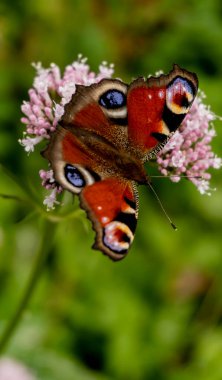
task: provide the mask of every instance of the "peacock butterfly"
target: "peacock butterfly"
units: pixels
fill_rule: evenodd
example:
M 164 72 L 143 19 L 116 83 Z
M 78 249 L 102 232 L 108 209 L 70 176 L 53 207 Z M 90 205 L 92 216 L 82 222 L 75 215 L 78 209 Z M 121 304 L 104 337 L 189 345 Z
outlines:
M 133 241 L 138 217 L 138 197 L 137 184 L 145 184 L 149 181 L 144 168 L 144 163 L 161 149 L 180 125 L 189 110 L 196 95 L 198 87 L 198 80 L 196 75 L 181 68 L 175 64 L 168 75 L 162 75 L 158 77 L 138 78 L 128 85 L 117 79 L 103 79 L 98 83 L 87 86 L 77 85 L 76 91 L 71 100 L 65 107 L 65 112 L 43 155 L 51 164 L 56 182 L 69 191 L 79 196 L 81 206 L 86 212 L 96 233 L 96 237 L 93 248 L 101 251 L 115 261 L 122 259 L 127 253 Z

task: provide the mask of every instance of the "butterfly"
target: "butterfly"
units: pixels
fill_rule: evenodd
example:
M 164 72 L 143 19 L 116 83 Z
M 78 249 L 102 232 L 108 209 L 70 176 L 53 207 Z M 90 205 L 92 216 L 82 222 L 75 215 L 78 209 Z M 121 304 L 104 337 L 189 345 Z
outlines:
M 95 242 L 93 248 L 101 251 L 115 261 L 120 260 L 125 257 L 133 241 L 138 217 L 138 194 L 137 185 L 150 183 L 143 164 L 159 152 L 179 126 L 189 111 L 197 93 L 198 83 L 197 75 L 175 65 L 168 75 L 152 76 L 147 79 L 138 78 L 128 85 L 118 79 L 103 79 L 98 83 L 87 86 L 77 85 L 76 90 L 70 102 L 66 104 L 64 114 L 43 155 L 49 161 L 54 174 L 55 181 L 65 189 L 79 196 L 81 206 L 86 212 L 96 234 Z

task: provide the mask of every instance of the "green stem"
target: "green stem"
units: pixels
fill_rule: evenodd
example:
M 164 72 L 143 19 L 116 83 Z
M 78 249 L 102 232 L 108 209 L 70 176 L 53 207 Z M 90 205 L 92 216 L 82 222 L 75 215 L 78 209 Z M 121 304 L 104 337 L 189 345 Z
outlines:
M 0 198 L 11 200 L 14 200 L 20 202 L 26 202 L 26 200 L 21 198 L 22 197 L 15 196 L 17 195 L 12 195 L 0 193 Z
M 54 229 L 54 225 L 48 221 L 44 221 L 44 229 L 41 246 L 37 255 L 27 286 L 25 290 L 18 306 L 9 322 L 6 326 L 0 339 L 0 353 L 2 353 L 5 349 L 16 328 L 20 321 L 35 288 L 39 278 L 48 253 L 51 246 L 51 243 L 53 239 Z

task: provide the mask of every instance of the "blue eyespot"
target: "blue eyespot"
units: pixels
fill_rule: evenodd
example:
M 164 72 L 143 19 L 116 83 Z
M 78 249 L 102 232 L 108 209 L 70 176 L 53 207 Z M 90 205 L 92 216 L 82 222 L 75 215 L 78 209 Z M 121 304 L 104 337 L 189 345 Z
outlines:
M 178 77 L 174 80 L 173 85 L 174 87 L 178 85 L 185 90 L 185 91 L 193 96 L 194 94 L 194 90 L 192 86 L 191 82 L 186 79 L 179 77 Z
M 65 173 L 65 176 L 68 182 L 69 182 L 74 186 L 80 188 L 84 187 L 86 184 L 86 182 L 83 176 L 79 170 L 75 167 L 69 164 L 67 164 L 64 169 Z
M 191 81 L 188 80 L 181 77 L 177 77 L 167 86 L 166 95 L 166 104 L 169 110 L 176 114 L 184 114 L 188 112 L 191 105 L 194 99 L 195 93 L 195 89 Z
M 116 90 L 109 90 L 103 94 L 100 98 L 99 100 L 99 104 L 108 109 L 114 109 L 122 107 L 126 105 L 126 96 L 123 92 Z

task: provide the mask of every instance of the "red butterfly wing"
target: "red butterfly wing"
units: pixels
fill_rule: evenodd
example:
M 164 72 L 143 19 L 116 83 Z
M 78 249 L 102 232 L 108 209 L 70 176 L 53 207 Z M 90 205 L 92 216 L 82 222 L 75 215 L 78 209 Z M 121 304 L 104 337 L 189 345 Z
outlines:
M 126 255 L 132 243 L 136 227 L 138 212 L 137 191 L 133 182 L 129 181 L 125 181 L 117 178 L 111 177 L 95 183 L 84 188 L 80 195 L 81 206 L 86 210 L 89 217 L 92 220 L 93 226 L 96 232 L 96 240 L 93 248 L 98 249 L 115 261 L 120 260 Z
M 127 112 L 126 103 L 126 97 L 128 86 L 119 80 L 115 79 L 103 79 L 101 82 L 87 86 L 78 85 L 76 91 L 71 100 L 65 107 L 65 112 L 60 123 L 64 128 L 69 129 L 75 134 L 80 130 L 86 133 L 95 134 L 110 143 L 118 146 L 119 140 L 123 141 L 127 139 L 126 126 L 122 127 L 121 122 L 126 123 Z M 113 92 L 121 96 L 122 103 L 117 107 L 109 107 L 109 98 Z M 118 125 L 115 121 L 119 121 Z
M 134 81 L 129 88 L 127 98 L 128 122 L 128 137 L 131 144 L 138 150 L 146 154 L 152 150 L 160 143 L 166 142 L 171 133 L 175 131 L 180 125 L 190 108 L 197 92 L 198 83 L 196 75 L 185 70 L 180 69 L 176 64 L 173 69 L 168 75 L 161 75 L 159 78 L 151 77 L 146 81 L 140 78 Z

